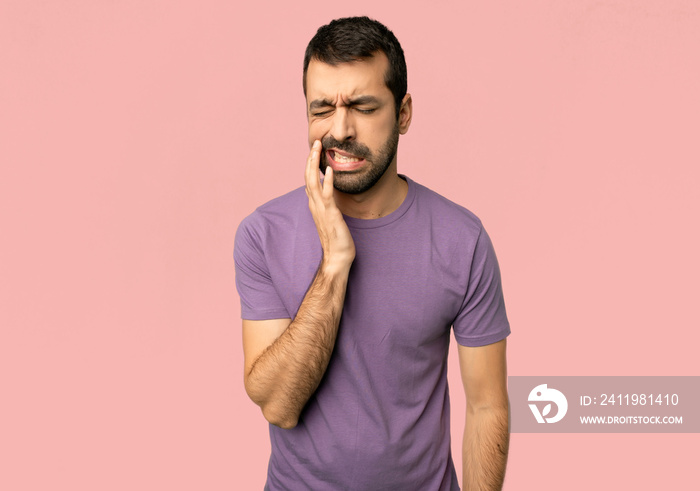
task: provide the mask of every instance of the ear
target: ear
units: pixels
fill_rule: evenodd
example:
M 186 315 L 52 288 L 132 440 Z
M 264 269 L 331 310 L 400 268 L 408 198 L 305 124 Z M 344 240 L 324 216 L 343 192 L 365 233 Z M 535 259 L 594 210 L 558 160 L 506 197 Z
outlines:
M 412 100 L 411 96 L 408 92 L 404 97 L 402 101 L 401 106 L 398 117 L 399 131 L 400 134 L 406 134 L 410 126 L 412 118 Z

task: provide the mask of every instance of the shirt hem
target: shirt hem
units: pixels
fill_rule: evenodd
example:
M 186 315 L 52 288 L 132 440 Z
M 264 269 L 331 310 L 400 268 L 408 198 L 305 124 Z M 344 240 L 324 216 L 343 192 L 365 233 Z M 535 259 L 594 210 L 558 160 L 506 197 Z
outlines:
M 459 345 L 470 347 L 479 347 L 495 343 L 504 339 L 512 333 L 508 326 L 507 328 L 499 332 L 483 336 L 469 337 L 462 336 L 455 334 L 455 338 Z

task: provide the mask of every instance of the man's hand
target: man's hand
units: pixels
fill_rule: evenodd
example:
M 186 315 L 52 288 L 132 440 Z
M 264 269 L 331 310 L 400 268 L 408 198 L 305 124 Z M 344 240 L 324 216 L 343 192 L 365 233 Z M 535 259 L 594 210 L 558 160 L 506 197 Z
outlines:
M 318 232 L 323 252 L 323 267 L 334 269 L 349 269 L 355 257 L 355 247 L 352 237 L 340 211 L 335 203 L 333 181 L 333 170 L 331 166 L 327 167 L 322 185 L 320 181 L 319 171 L 320 153 L 322 149 L 321 141 L 316 140 L 313 145 L 307 161 L 305 177 L 306 185 L 306 192 L 309 199 L 309 207 Z
M 292 428 L 297 424 L 304 407 L 319 385 L 328 366 L 334 347 L 342 312 L 350 267 L 355 257 L 355 246 L 342 214 L 336 205 L 333 193 L 333 171 L 329 166 L 322 186 L 319 178 L 320 142 L 315 141 L 306 164 L 306 191 L 309 198 L 309 205 L 319 236 L 323 252 L 323 259 L 294 319 L 276 319 L 257 321 L 243 320 L 243 342 L 245 363 L 244 380 L 247 393 L 254 402 L 260 406 L 266 419 L 271 423 L 284 428 Z

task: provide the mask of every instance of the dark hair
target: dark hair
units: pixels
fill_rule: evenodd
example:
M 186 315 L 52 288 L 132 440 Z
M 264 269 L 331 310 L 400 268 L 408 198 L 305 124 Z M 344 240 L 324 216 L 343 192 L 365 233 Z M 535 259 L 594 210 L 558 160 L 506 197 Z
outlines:
M 375 20 L 362 16 L 336 19 L 319 28 L 317 32 L 308 45 L 305 53 L 303 69 L 303 88 L 306 96 L 306 76 L 309 63 L 313 59 L 332 65 L 349 62 L 371 57 L 378 51 L 382 51 L 388 57 L 389 67 L 385 75 L 385 83 L 392 93 L 394 97 L 397 119 L 402 101 L 407 91 L 407 69 L 403 51 L 397 38 L 386 26 Z

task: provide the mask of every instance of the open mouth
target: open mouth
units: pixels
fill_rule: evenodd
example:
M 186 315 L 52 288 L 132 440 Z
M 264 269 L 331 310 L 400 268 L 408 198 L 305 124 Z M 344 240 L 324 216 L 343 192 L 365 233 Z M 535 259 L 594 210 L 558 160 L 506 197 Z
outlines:
M 358 157 L 349 153 L 330 148 L 327 152 L 327 156 L 330 163 L 334 170 L 353 170 L 360 167 L 364 164 L 365 160 L 364 158 Z

